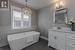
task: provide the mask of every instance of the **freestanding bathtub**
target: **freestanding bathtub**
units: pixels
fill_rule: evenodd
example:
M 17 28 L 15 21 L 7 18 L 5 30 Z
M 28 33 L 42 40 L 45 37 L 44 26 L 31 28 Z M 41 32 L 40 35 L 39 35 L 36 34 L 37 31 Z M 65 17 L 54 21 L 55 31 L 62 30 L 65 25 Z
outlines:
M 32 31 L 30 32 L 26 32 L 17 34 L 9 35 L 8 36 L 8 42 L 10 46 L 11 50 L 20 50 L 28 46 L 30 46 L 30 45 L 35 43 L 38 42 L 40 34 L 39 32 Z

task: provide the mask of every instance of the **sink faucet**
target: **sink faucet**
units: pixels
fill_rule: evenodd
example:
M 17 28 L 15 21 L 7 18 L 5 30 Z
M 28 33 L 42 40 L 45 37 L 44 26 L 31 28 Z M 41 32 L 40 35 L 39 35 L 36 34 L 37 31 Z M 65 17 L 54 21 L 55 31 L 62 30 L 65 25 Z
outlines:
M 57 27 L 57 29 L 61 29 L 61 27 Z

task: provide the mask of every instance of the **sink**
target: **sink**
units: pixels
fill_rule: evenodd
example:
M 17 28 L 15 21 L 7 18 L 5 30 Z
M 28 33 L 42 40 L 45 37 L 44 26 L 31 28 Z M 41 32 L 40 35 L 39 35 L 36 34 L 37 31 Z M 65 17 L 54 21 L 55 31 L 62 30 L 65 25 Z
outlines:
M 53 30 L 65 31 L 71 31 L 71 29 L 67 27 L 53 27 Z

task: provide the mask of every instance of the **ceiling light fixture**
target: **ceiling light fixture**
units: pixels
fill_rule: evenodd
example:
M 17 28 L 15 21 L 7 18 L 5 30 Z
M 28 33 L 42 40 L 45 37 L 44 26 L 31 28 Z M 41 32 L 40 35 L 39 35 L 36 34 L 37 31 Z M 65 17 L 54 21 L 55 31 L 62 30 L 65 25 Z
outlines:
M 25 0 L 26 4 L 25 8 L 23 8 L 24 14 L 27 16 L 31 16 L 32 15 L 32 11 L 28 6 L 27 4 L 28 0 Z

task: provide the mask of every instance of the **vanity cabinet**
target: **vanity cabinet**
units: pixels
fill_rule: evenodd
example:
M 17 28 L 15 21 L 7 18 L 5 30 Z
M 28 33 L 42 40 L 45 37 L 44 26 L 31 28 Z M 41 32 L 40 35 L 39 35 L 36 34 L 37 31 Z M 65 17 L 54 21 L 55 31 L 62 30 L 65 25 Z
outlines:
M 67 33 L 66 36 L 66 50 L 75 50 L 75 33 Z
M 48 39 L 48 46 L 50 46 L 58 50 L 65 50 L 65 33 L 63 33 L 58 31 L 54 31 L 50 30 L 49 32 Z
M 48 46 L 50 46 L 58 50 L 75 50 L 75 32 L 73 31 L 68 31 L 56 30 L 49 30 L 48 37 Z

